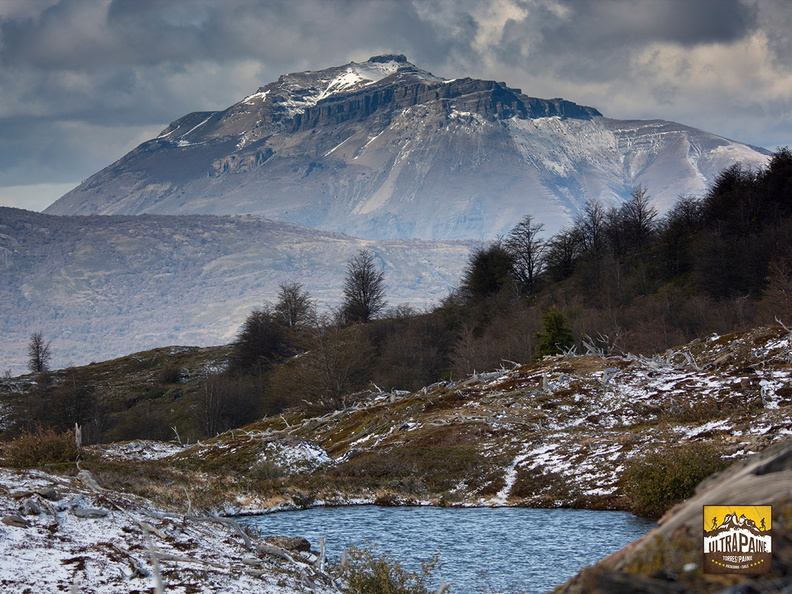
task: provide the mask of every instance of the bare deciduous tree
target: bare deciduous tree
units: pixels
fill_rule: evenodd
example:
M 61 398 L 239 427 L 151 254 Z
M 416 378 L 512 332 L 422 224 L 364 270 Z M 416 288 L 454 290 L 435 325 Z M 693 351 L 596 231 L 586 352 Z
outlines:
M 553 281 L 560 281 L 567 278 L 573 274 L 577 260 L 582 252 L 582 240 L 580 236 L 580 232 L 577 227 L 570 229 L 563 229 L 549 240 L 544 256 L 546 271 Z
M 535 223 L 531 215 L 526 215 L 519 224 L 510 231 L 505 241 L 504 245 L 513 256 L 512 271 L 523 292 L 530 293 L 536 288 L 538 277 L 542 270 L 543 264 L 543 255 L 546 248 L 545 242 L 539 237 L 545 225 L 539 223 Z
M 244 322 L 234 343 L 229 360 L 231 370 L 262 371 L 270 367 L 275 360 L 285 355 L 290 351 L 291 345 L 285 329 L 271 305 L 267 303 L 262 307 L 255 309 L 250 313 Z
M 38 332 L 31 335 L 28 347 L 28 369 L 34 373 L 41 373 L 49 370 L 49 364 L 51 359 L 50 342 L 45 340 L 42 333 Z
M 345 396 L 365 386 L 374 356 L 374 351 L 366 335 L 364 327 L 359 325 L 344 328 L 326 319 L 310 330 L 306 352 L 286 362 L 276 366 L 271 377 L 271 388 L 274 394 L 293 405 L 305 401 L 318 408 L 332 408 L 345 406 Z
M 639 185 L 634 190 L 629 201 L 624 204 L 620 209 L 620 213 L 630 239 L 634 247 L 639 250 L 644 248 L 655 229 L 655 220 L 658 215 L 657 211 L 650 203 L 650 199 L 647 195 L 647 190 L 643 186 Z
M 375 255 L 369 250 L 363 250 L 349 262 L 343 291 L 344 295 L 341 310 L 344 321 L 348 323 L 368 322 L 386 307 L 385 297 L 384 274 L 376 265 Z
M 315 303 L 304 289 L 302 284 L 297 282 L 287 282 L 279 285 L 278 299 L 274 310 L 276 315 L 284 326 L 293 329 L 304 327 L 311 324 L 315 319 L 316 315 L 315 310 Z
M 596 256 L 600 254 L 604 249 L 606 245 L 606 225 L 607 213 L 605 207 L 598 201 L 594 200 L 590 200 L 585 203 L 582 213 L 575 220 L 575 227 L 582 242 L 583 249 L 586 253 Z

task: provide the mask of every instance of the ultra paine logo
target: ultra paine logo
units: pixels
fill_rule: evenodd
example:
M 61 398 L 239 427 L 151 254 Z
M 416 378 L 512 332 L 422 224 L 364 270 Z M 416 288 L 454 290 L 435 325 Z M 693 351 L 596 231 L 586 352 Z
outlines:
M 704 572 L 719 574 L 728 573 L 751 574 L 762 574 L 771 572 L 772 550 L 771 524 L 772 520 L 772 506 L 704 506 L 704 532 L 703 539 L 704 561 Z

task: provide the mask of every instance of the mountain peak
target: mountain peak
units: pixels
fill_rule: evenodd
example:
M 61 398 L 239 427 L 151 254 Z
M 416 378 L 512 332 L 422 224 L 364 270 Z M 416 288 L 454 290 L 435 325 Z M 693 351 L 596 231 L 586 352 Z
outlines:
M 639 183 L 648 189 L 660 209 L 679 195 L 699 192 L 725 167 L 738 160 L 753 166 L 762 166 L 767 158 L 750 147 L 667 121 L 625 122 L 604 118 L 598 110 L 566 100 L 530 97 L 502 82 L 466 77 L 446 79 L 414 66 L 404 55 L 389 53 L 322 69 L 285 74 L 222 112 L 194 112 L 175 121 L 162 132 L 46 209 L 48 214 L 237 214 L 255 214 L 316 228 L 370 238 L 489 239 L 506 233 L 528 212 L 552 232 L 567 224 L 586 200 L 596 199 L 608 205 L 621 203 Z
M 371 57 L 367 60 L 368 62 L 377 63 L 395 62 L 400 63 L 409 63 L 405 55 L 401 54 L 384 54 Z

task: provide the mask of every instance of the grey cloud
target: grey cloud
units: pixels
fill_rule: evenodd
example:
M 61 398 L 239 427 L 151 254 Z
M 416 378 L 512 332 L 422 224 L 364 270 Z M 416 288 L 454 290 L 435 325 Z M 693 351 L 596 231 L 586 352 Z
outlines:
M 698 2 L 684 2 L 673 0 L 566 0 L 557 2 L 565 11 L 552 10 L 554 2 L 525 4 L 528 15 L 523 19 L 509 21 L 504 27 L 500 41 L 492 49 L 499 62 L 507 64 L 520 64 L 527 70 L 553 71 L 557 76 L 581 80 L 607 80 L 623 77 L 634 52 L 652 42 L 668 42 L 687 47 L 716 42 L 726 43 L 740 40 L 756 29 L 756 9 L 737 0 L 702 0 Z
M 786 71 L 792 70 L 792 61 L 790 57 L 792 53 L 792 14 L 792 8 L 785 2 L 778 2 L 774 0 L 756 0 L 754 5 L 757 12 L 760 27 L 767 37 L 768 46 L 775 60 L 775 66 Z
M 0 22 L 0 56 L 5 64 L 23 64 L 40 69 L 92 71 L 129 66 L 142 66 L 166 63 L 185 64 L 203 61 L 225 62 L 245 58 L 258 59 L 274 67 L 295 65 L 306 55 L 324 55 L 326 59 L 348 53 L 352 47 L 405 45 L 429 53 L 438 52 L 438 35 L 428 24 L 422 21 L 408 3 L 392 0 L 361 1 L 357 0 L 275 0 L 266 2 L 191 0 L 113 0 L 105 10 L 104 4 L 82 0 L 62 0 L 41 13 L 38 18 L 6 19 Z
M 240 0 L 115 0 L 109 4 L 84 0 L 62 0 L 34 18 L 0 19 L 0 58 L 5 66 L 1 84 L 29 116 L 33 107 L 50 115 L 97 121 L 119 120 L 125 123 L 148 123 L 172 119 L 187 111 L 222 108 L 241 98 L 230 93 L 247 93 L 287 72 L 341 64 L 351 58 L 364 59 L 379 51 L 399 51 L 420 63 L 420 56 L 432 63 L 443 63 L 452 56 L 467 56 L 467 36 L 457 34 L 459 27 L 441 28 L 421 18 L 407 3 L 391 0 L 286 0 L 259 2 Z M 260 79 L 247 81 L 245 90 L 229 84 L 230 71 L 245 61 L 256 63 Z M 172 82 L 181 77 L 191 88 L 184 92 Z M 25 77 L 25 84 L 15 84 L 14 73 Z
M 119 144 L 126 131 L 122 126 L 101 130 L 93 126 L 74 124 L 65 125 L 51 118 L 21 118 L 11 121 L 0 122 L 0 185 L 23 185 L 27 183 L 65 183 L 79 181 L 98 164 L 108 165 L 113 155 L 120 158 L 122 148 Z M 81 172 L 81 176 L 75 180 L 75 172 Z M 112 138 L 115 133 L 117 140 Z
M 673 0 L 600 0 L 593 2 L 582 0 L 570 0 L 566 3 L 573 11 L 572 28 L 584 34 L 586 38 L 614 38 L 629 45 L 651 41 L 667 41 L 689 46 L 717 42 L 725 43 L 739 40 L 754 28 L 756 19 L 755 11 L 739 0 L 700 0 L 696 2 Z

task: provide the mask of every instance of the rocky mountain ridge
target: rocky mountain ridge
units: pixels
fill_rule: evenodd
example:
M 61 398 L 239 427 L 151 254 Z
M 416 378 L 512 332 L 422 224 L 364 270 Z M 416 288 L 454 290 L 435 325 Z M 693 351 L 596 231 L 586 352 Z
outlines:
M 754 167 L 765 165 L 768 152 L 672 122 L 615 120 L 603 117 L 598 110 L 561 99 L 536 99 L 499 82 L 465 78 L 446 80 L 415 67 L 400 55 L 387 55 L 324 70 L 287 74 L 222 112 L 194 112 L 174 121 L 158 137 L 143 144 L 54 203 L 45 211 L 50 214 L 252 214 L 366 238 L 491 239 L 506 232 L 529 212 L 552 233 L 571 219 L 588 198 L 615 204 L 626 198 L 638 183 L 644 185 L 662 211 L 682 194 L 701 193 L 721 170 L 739 160 Z

